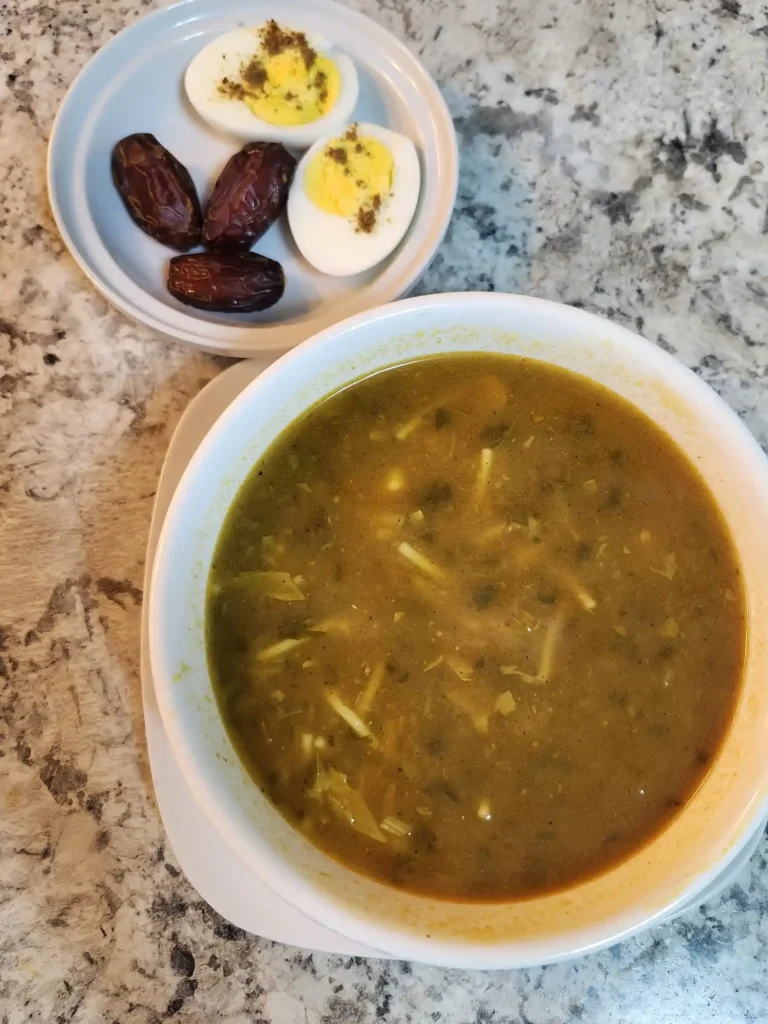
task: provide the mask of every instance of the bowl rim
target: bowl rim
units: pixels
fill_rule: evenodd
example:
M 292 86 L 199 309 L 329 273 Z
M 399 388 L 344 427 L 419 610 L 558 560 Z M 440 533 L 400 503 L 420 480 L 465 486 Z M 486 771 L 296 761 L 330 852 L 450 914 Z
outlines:
M 323 331 L 285 354 L 248 384 L 217 420 L 190 460 L 169 506 L 157 546 L 149 611 L 149 648 L 158 706 L 174 753 L 195 796 L 211 822 L 249 868 L 284 899 L 315 920 L 375 950 L 386 951 L 387 955 L 447 967 L 509 968 L 534 966 L 567 960 L 611 946 L 660 922 L 694 899 L 736 858 L 768 814 L 768 789 L 757 787 L 740 815 L 744 825 L 735 841 L 671 901 L 651 914 L 635 908 L 630 912 L 618 912 L 588 930 L 588 939 L 576 948 L 562 936 L 531 941 L 522 957 L 519 940 L 485 944 L 468 940 L 424 939 L 382 924 L 373 926 L 325 895 L 319 887 L 276 859 L 266 865 L 228 815 L 217 806 L 213 789 L 176 720 L 170 692 L 170 661 L 164 657 L 162 632 L 157 616 L 168 571 L 163 552 L 184 506 L 186 495 L 215 438 L 224 433 L 241 408 L 312 349 L 334 342 L 340 334 L 352 333 L 366 324 L 409 313 L 417 316 L 404 330 L 418 330 L 418 312 L 458 304 L 468 313 L 473 307 L 489 306 L 504 310 L 540 309 L 558 320 L 622 343 L 641 347 L 647 367 L 661 369 L 675 392 L 696 393 L 721 420 L 729 423 L 743 452 L 764 475 L 768 469 L 768 458 L 742 420 L 702 379 L 676 358 L 632 331 L 595 314 L 558 302 L 517 294 L 456 292 L 405 299 L 359 313 Z
M 313 0 L 314 13 L 322 6 L 329 15 L 354 26 L 369 39 L 381 41 L 407 70 L 403 74 L 414 77 L 431 125 L 437 164 L 433 177 L 422 176 L 421 195 L 428 183 L 435 198 L 435 209 L 418 236 L 409 230 L 421 221 L 418 207 L 405 238 L 396 249 L 393 263 L 389 259 L 364 287 L 339 300 L 337 311 L 320 309 L 309 316 L 273 323 L 208 323 L 190 312 L 161 304 L 167 315 L 166 319 L 153 309 L 156 301 L 128 276 L 106 250 L 104 257 L 113 263 L 126 284 L 123 290 L 100 272 L 100 260 L 82 248 L 71 228 L 63 196 L 72 172 L 64 156 L 69 150 L 66 123 L 70 107 L 93 69 L 110 60 L 111 55 L 131 37 L 146 31 L 147 22 L 157 23 L 175 16 L 192 22 L 202 16 L 195 9 L 208 0 L 179 0 L 148 13 L 125 26 L 92 55 L 70 83 L 56 113 L 49 137 L 46 162 L 46 184 L 49 204 L 56 226 L 72 258 L 94 287 L 119 311 L 158 334 L 211 353 L 243 358 L 266 352 L 284 352 L 329 326 L 329 315 L 352 316 L 407 295 L 424 274 L 449 227 L 458 191 L 459 160 L 455 125 L 440 89 L 416 53 L 382 25 L 366 15 L 334 0 Z M 390 272 L 411 249 L 412 253 L 394 276 Z

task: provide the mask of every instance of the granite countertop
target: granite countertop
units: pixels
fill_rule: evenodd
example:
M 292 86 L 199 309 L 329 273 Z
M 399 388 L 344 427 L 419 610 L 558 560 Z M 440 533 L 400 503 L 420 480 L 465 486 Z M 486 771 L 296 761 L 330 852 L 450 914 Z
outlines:
M 30 1021 L 140 1023 L 165 1019 L 292 1024 L 416 1021 L 522 1024 L 768 1021 L 768 844 L 724 895 L 667 926 L 574 964 L 505 974 L 470 973 L 301 952 L 250 937 L 218 917 L 184 880 L 168 848 L 152 794 L 143 731 L 138 662 L 144 548 L 158 473 L 174 427 L 187 403 L 226 363 L 158 340 L 111 309 L 77 270 L 58 237 L 47 206 L 44 173 L 47 138 L 65 88 L 97 47 L 153 5 L 134 0 L 8 0 L 0 6 L 0 145 L 5 173 L 0 192 L 0 532 L 0 757 L 0 1019 L 11 1024 Z M 524 291 L 584 306 L 641 332 L 690 365 L 737 410 L 764 446 L 768 445 L 768 166 L 766 67 L 768 19 L 758 0 L 542 0 L 359 0 L 358 4 L 416 49 L 445 91 L 461 138 L 462 174 L 453 224 L 422 288 Z

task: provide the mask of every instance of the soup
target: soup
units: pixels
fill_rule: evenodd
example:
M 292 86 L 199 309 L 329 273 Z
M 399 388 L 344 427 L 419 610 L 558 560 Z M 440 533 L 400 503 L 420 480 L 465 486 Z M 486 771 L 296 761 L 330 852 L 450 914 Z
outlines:
M 269 800 L 308 840 L 347 866 L 399 888 L 440 898 L 486 900 L 521 898 L 572 885 L 627 858 L 662 830 L 700 784 L 728 727 L 737 697 L 745 644 L 745 607 L 736 555 L 715 503 L 693 466 L 665 434 L 634 407 L 591 381 L 541 362 L 505 356 L 457 355 L 414 361 L 367 377 L 326 399 L 281 435 L 246 479 L 221 530 L 210 573 L 207 612 L 208 661 L 221 714 L 240 757 Z

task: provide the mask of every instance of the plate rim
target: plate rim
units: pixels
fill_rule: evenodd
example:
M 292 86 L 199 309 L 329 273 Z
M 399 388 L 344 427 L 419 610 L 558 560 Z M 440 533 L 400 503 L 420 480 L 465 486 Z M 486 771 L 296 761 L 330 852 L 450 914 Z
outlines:
M 207 0 L 177 0 L 170 4 L 145 14 L 124 27 L 90 56 L 69 85 L 59 105 L 50 131 L 46 161 L 46 186 L 49 206 L 59 233 L 69 253 L 81 271 L 100 294 L 129 319 L 145 326 L 158 335 L 212 354 L 241 358 L 286 351 L 339 320 L 408 295 L 424 274 L 449 227 L 457 196 L 459 172 L 458 140 L 452 117 L 438 85 L 416 53 L 385 27 L 361 12 L 333 0 L 312 0 L 313 10 L 324 8 L 338 17 L 357 24 L 359 30 L 385 37 L 391 50 L 405 59 L 419 74 L 428 87 L 424 102 L 429 111 L 429 120 L 434 127 L 438 165 L 436 177 L 441 197 L 425 238 L 418 242 L 412 259 L 387 287 L 376 289 L 382 275 L 376 277 L 358 293 L 341 299 L 335 312 L 294 319 L 272 324 L 222 323 L 211 324 L 211 335 L 205 334 L 204 321 L 185 311 L 171 310 L 180 317 L 179 323 L 168 323 L 124 294 L 103 276 L 81 248 L 70 230 L 62 199 L 68 178 L 60 172 L 68 165 L 61 157 L 63 124 L 86 75 L 95 63 L 108 59 L 110 51 L 132 33 L 145 28 L 145 22 L 177 14 L 179 25 L 200 19 L 194 10 Z M 185 326 L 185 319 L 203 325 L 203 331 L 195 331 Z M 118 270 L 123 269 L 113 260 Z

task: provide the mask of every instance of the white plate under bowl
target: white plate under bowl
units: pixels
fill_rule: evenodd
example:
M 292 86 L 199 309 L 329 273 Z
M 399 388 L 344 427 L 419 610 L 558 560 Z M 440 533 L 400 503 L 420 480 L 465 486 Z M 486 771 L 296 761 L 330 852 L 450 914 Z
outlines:
M 118 308 L 161 334 L 211 352 L 240 357 L 285 350 L 340 319 L 405 295 L 420 278 L 447 228 L 455 200 L 458 172 L 456 137 L 450 115 L 436 85 L 416 57 L 390 33 L 366 17 L 329 0 L 253 0 L 184 0 L 147 16 L 120 33 L 93 57 L 71 85 L 56 118 L 49 146 L 48 187 L 53 214 L 66 245 L 89 279 Z M 175 253 L 148 237 L 131 221 L 111 180 L 110 153 L 118 139 L 135 132 L 151 132 L 189 169 L 203 203 L 223 165 L 243 143 L 217 133 L 198 117 L 185 97 L 182 78 L 189 61 L 211 40 L 237 25 L 259 25 L 276 14 L 282 22 L 324 35 L 356 62 L 361 90 L 352 119 L 382 124 L 413 139 L 422 165 L 422 190 L 416 214 L 406 237 L 391 257 L 366 273 L 342 279 L 315 272 L 297 252 L 283 216 L 256 245 L 257 251 L 282 263 L 287 279 L 286 293 L 277 305 L 263 313 L 227 315 L 191 311 L 166 291 L 167 262 Z
M 257 935 L 294 946 L 349 955 L 380 957 L 387 955 L 345 937 L 300 913 L 264 884 L 239 858 L 219 835 L 193 795 L 174 756 L 157 705 L 149 658 L 147 625 L 153 565 L 157 543 L 170 501 L 186 466 L 210 428 L 236 396 L 264 369 L 270 360 L 261 357 L 236 364 L 211 382 L 187 407 L 169 446 L 157 491 L 147 547 L 142 621 L 141 666 L 143 704 L 150 765 L 158 804 L 171 848 L 190 883 L 219 914 L 235 925 Z M 759 843 L 765 827 L 764 821 L 732 862 L 701 893 L 666 918 L 676 917 L 702 902 L 711 900 L 740 876 Z

